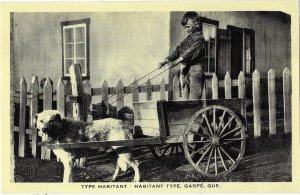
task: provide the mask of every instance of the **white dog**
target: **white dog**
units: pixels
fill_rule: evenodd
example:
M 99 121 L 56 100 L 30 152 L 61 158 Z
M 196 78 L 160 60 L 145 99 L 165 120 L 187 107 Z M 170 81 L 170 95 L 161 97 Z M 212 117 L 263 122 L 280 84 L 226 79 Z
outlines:
M 111 141 L 120 140 L 133 139 L 132 133 L 130 134 L 123 121 L 116 119 L 110 118 L 88 122 L 77 121 L 70 119 L 62 118 L 60 112 L 56 110 L 47 110 L 35 115 L 35 125 L 42 134 L 40 135 L 48 135 L 50 143 L 72 143 L 80 141 Z M 118 157 L 116 165 L 116 168 L 111 180 L 115 181 L 120 169 L 123 171 L 127 171 L 127 166 L 130 165 L 134 170 L 134 181 L 136 182 L 140 181 L 139 165 L 138 161 L 134 160 L 133 159 L 129 148 L 118 146 L 112 146 L 112 148 L 116 150 Z M 76 156 L 78 149 L 56 148 L 58 149 L 53 149 L 54 154 L 60 159 L 64 167 L 64 171 L 63 182 L 72 182 L 72 170 L 74 162 L 78 156 Z

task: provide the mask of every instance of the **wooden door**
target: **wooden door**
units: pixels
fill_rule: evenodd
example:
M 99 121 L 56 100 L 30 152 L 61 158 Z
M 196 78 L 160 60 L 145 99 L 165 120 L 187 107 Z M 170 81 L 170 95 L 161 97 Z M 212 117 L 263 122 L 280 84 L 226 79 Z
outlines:
M 237 79 L 239 74 L 239 72 L 243 70 L 243 29 L 241 28 L 236 27 L 232 26 L 228 26 L 229 33 L 231 42 L 231 68 L 230 72 L 232 80 L 233 79 Z

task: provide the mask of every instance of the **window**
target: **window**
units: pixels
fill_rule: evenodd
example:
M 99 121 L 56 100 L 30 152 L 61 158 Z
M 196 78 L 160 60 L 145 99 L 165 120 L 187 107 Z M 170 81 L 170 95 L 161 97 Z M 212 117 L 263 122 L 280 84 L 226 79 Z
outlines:
M 206 60 L 204 65 L 205 67 L 204 73 L 205 71 L 206 75 L 212 75 L 212 74 L 217 72 L 217 33 L 219 22 L 217 21 L 206 18 L 200 17 L 200 18 L 202 25 L 202 29 L 204 38 L 206 42 L 205 53 L 205 58 Z
M 88 18 L 86 19 L 78 20 L 61 22 L 62 34 L 62 46 L 63 56 L 62 54 L 63 60 L 63 69 L 62 67 L 63 78 L 69 78 L 70 74 L 69 71 L 69 67 L 73 64 L 81 64 L 82 78 L 89 78 L 89 29 L 90 19 Z

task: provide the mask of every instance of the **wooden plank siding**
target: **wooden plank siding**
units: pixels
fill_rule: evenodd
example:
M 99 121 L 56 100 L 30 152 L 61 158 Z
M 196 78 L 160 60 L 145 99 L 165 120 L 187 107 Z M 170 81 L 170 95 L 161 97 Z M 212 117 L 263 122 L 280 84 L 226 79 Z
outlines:
M 135 124 L 134 133 L 135 134 L 139 136 L 159 136 L 160 134 L 160 126 L 157 109 L 157 102 L 155 101 L 149 101 L 145 102 L 139 102 L 133 103 L 134 123 Z
M 250 29 L 254 31 L 254 43 L 253 43 L 255 52 L 253 56 L 255 59 L 255 66 L 252 70 L 257 69 L 260 73 L 262 77 L 267 77 L 268 70 L 272 68 L 276 74 L 280 75 L 282 71 L 282 67 L 291 67 L 291 19 L 290 15 L 280 12 L 199 12 L 199 16 L 215 20 L 219 22 L 218 37 L 218 58 L 217 71 L 216 73 L 218 78 L 224 78 L 227 71 L 231 73 L 231 58 L 234 53 L 231 53 L 231 42 L 230 37 L 226 33 L 227 27 L 228 25 L 237 27 L 243 29 Z M 170 51 L 174 50 L 177 43 L 184 39 L 185 33 L 177 33 L 183 31 L 179 24 L 184 12 L 173 12 L 171 15 L 171 29 L 173 29 L 170 36 L 172 37 L 170 45 L 171 45 Z M 175 69 L 170 71 L 169 80 L 171 86 L 173 79 L 177 73 L 177 69 Z M 246 77 L 251 77 L 251 75 L 247 73 Z M 235 77 L 231 74 L 231 78 L 235 79 Z M 168 96 L 172 98 L 172 95 Z

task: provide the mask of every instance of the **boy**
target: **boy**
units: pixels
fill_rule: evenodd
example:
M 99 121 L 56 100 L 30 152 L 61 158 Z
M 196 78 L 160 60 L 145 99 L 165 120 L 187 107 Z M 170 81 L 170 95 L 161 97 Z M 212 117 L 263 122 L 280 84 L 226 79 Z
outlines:
M 171 62 L 172 66 L 182 63 L 180 70 L 180 74 L 181 88 L 183 93 L 185 86 L 189 92 L 189 99 L 200 99 L 202 95 L 202 91 L 204 82 L 205 81 L 203 69 L 205 59 L 204 55 L 205 49 L 205 41 L 201 31 L 202 29 L 198 14 L 195 12 L 187 12 L 183 17 L 181 23 L 185 30 L 189 34 L 164 61 L 159 63 L 159 68 L 163 67 L 166 64 Z

